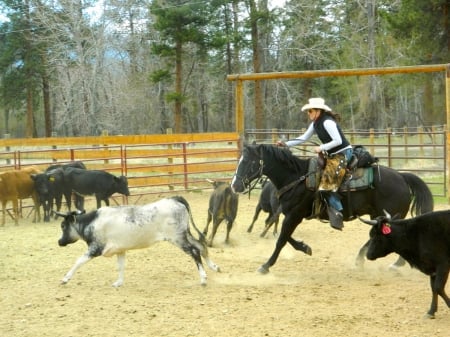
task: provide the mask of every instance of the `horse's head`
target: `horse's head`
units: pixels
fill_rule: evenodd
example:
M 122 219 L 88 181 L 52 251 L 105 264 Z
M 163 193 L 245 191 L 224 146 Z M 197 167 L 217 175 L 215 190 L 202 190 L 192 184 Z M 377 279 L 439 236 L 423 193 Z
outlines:
M 263 169 L 263 162 L 262 157 L 259 151 L 259 147 L 254 145 L 244 145 L 243 151 L 238 164 L 235 174 L 231 183 L 231 187 L 235 193 L 241 193 L 248 189 L 251 189 L 251 182 L 260 177 L 261 177 Z

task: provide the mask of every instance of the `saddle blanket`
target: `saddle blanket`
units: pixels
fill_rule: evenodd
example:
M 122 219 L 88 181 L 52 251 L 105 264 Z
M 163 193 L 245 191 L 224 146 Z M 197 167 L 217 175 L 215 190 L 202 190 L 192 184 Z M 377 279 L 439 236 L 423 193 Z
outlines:
M 339 189 L 339 192 L 345 192 L 352 191 L 361 190 L 373 187 L 373 167 L 364 167 L 355 169 L 348 173 L 345 178 Z M 316 191 L 320 181 L 321 174 L 321 170 L 318 166 L 317 158 L 311 158 L 310 161 L 308 171 L 309 175 L 306 179 L 306 184 L 307 188 L 313 191 Z

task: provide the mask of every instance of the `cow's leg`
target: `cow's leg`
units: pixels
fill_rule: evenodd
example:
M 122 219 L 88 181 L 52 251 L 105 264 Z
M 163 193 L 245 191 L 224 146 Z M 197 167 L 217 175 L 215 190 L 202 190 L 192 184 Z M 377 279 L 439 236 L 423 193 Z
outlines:
M 426 316 L 426 317 L 431 318 L 435 318 L 435 312 L 437 311 L 438 305 L 438 293 L 435 287 L 436 287 L 436 275 L 431 275 L 430 278 L 430 284 L 432 292 L 432 298 L 430 308 L 427 313 Z
M 222 219 L 218 220 L 217 217 L 214 217 L 213 221 L 213 225 L 211 233 L 208 240 L 208 244 L 211 248 L 213 245 L 213 241 L 220 223 L 224 220 Z
M 61 193 L 56 193 L 54 197 L 54 199 L 56 207 L 57 212 L 60 212 L 62 205 L 62 200 L 63 194 Z M 56 212 L 54 218 L 56 219 L 58 218 L 58 214 L 57 216 Z M 52 202 L 52 210 L 53 208 L 53 200 Z
M 254 224 L 256 221 L 262 209 L 259 203 L 258 204 L 255 211 L 251 225 L 248 227 L 247 232 L 250 233 L 251 233 L 253 228 Z
M 44 222 L 49 222 L 50 220 L 50 212 L 51 208 L 50 201 L 47 197 L 42 203 L 43 209 L 43 218 Z
M 101 206 L 102 196 L 97 193 L 95 194 L 96 200 L 96 204 L 98 210 Z
M 369 240 L 361 247 L 359 251 L 356 259 L 355 264 L 357 268 L 362 269 L 364 265 L 365 258 L 368 248 L 370 240 Z
M 390 265 L 389 268 L 390 270 L 397 271 L 399 267 L 405 266 L 406 262 L 401 256 L 399 256 L 396 262 Z
M 73 267 L 68 271 L 64 277 L 61 282 L 62 284 L 66 284 L 73 276 L 77 269 L 81 267 L 84 264 L 90 261 L 93 257 L 88 252 L 77 259 L 77 260 Z
M 41 221 L 41 217 L 40 208 L 39 198 L 36 194 L 35 196 L 32 196 L 32 197 L 34 204 L 35 211 L 34 218 L 33 222 L 36 223 Z
M 438 266 L 435 274 L 430 276 L 430 284 L 432 292 L 432 299 L 429 311 L 428 311 L 426 316 L 429 318 L 434 318 L 434 314 L 438 311 L 438 294 L 444 300 L 448 307 L 450 307 L 450 299 L 447 295 L 445 291 L 445 287 L 448 277 L 449 270 L 447 266 L 443 267 L 442 266 Z
M 72 191 L 68 190 L 70 191 L 64 191 L 64 200 L 65 198 L 67 208 L 69 212 L 71 211 L 72 195 Z
M 18 198 L 16 197 L 14 197 L 13 202 L 13 209 L 15 225 L 18 225 L 19 213 L 18 202 Z
M 225 242 L 226 243 L 228 244 L 229 242 L 229 238 L 230 234 L 233 224 L 233 220 L 229 219 L 228 221 L 227 219 L 227 230 Z
M 201 256 L 205 261 L 208 267 L 212 270 L 218 272 L 220 272 L 220 267 L 213 262 L 209 257 L 208 250 L 206 246 L 201 242 L 196 239 L 189 233 L 188 234 L 188 240 L 192 242 L 196 243 L 199 248 Z
M 197 266 L 199 272 L 201 285 L 205 286 L 207 283 L 207 276 L 201 261 L 201 244 L 196 239 L 191 236 L 191 241 L 185 236 L 181 241 L 177 240 L 174 244 L 182 249 L 182 250 L 193 258 Z M 196 243 L 200 246 L 196 246 L 195 244 Z
M 75 206 L 77 210 L 83 211 L 84 209 L 84 197 L 77 194 L 75 194 Z
M 4 226 L 5 225 L 6 209 L 7 202 L 6 200 L 2 200 L 2 221 L 1 226 Z
M 265 222 L 265 227 L 263 231 L 260 235 L 262 238 L 266 235 L 268 230 L 270 229 L 274 222 L 272 219 L 273 215 L 270 211 L 268 218 L 267 216 L 267 218 Z
M 204 227 L 203 234 L 206 236 L 208 232 L 209 226 L 212 220 L 212 216 L 210 211 L 208 209 L 207 222 L 205 229 Z
M 118 287 L 122 286 L 124 279 L 125 259 L 125 253 L 119 253 L 121 254 L 117 254 L 117 259 L 118 275 L 118 279 L 113 283 L 113 287 Z

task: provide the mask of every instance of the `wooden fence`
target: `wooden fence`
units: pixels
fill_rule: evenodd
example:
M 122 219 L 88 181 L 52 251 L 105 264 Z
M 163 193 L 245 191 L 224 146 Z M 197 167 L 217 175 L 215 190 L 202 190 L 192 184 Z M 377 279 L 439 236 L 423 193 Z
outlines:
M 117 175 L 127 175 L 131 194 L 128 198 L 116 195 L 113 199 L 117 204 L 138 203 L 143 196 L 153 194 L 160 194 L 211 189 L 207 179 L 229 181 L 233 176 L 240 153 L 242 140 L 237 133 L 205 133 L 196 134 L 141 135 L 125 136 L 73 137 L 59 137 L 28 139 L 0 139 L 0 172 L 32 165 L 36 166 L 43 170 L 51 164 L 59 163 L 63 164 L 75 160 L 83 161 L 89 169 L 101 169 Z M 352 143 L 366 146 L 372 154 L 380 159 L 380 164 L 391 167 L 397 170 L 413 172 L 423 178 L 430 187 L 435 197 L 446 197 L 446 127 L 442 126 L 425 130 L 421 128 L 415 129 L 397 129 L 358 131 L 345 131 Z M 305 130 L 273 130 L 245 130 L 245 140 L 249 142 L 255 139 L 259 142 L 274 143 L 280 139 L 293 139 Z M 301 157 L 311 157 L 309 144 L 293 148 L 294 153 Z M 25 206 L 30 204 L 26 201 Z
M 159 194 L 171 192 L 210 189 L 211 185 L 206 179 L 221 180 L 231 180 L 240 154 L 240 139 L 236 133 L 204 133 L 200 134 L 135 135 L 131 136 L 67 137 L 63 138 L 58 137 L 29 139 L 0 139 L 0 148 L 4 149 L 0 154 L 0 171 L 19 169 L 26 166 L 34 165 L 43 170 L 50 165 L 57 163 L 63 164 L 72 161 L 83 161 L 89 169 L 101 169 L 117 175 L 125 175 L 128 179 L 131 196 L 123 200 L 122 203 L 136 203 L 145 194 Z

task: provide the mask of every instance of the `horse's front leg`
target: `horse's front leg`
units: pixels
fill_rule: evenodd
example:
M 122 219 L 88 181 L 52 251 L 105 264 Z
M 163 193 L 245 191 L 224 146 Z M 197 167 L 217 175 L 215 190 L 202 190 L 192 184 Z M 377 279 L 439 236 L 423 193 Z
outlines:
M 274 265 L 282 249 L 285 245 L 287 241 L 288 237 L 287 238 L 284 234 L 283 236 L 283 229 L 282 232 L 278 238 L 276 244 L 275 249 L 268 261 L 259 267 L 258 272 L 262 274 L 266 274 L 269 272 L 269 268 Z
M 282 249 L 289 241 L 293 247 L 297 249 L 294 245 L 295 243 L 300 243 L 296 241 L 290 237 L 302 219 L 294 221 L 289 217 L 285 217 L 283 221 L 281 231 L 276 243 L 275 249 L 268 261 L 261 266 L 257 271 L 262 274 L 266 274 L 269 272 L 269 268 L 275 264 Z M 311 250 L 308 246 L 304 246 L 308 247 L 311 252 Z
M 312 249 L 306 244 L 302 241 L 298 241 L 294 239 L 292 237 L 288 239 L 288 241 L 294 249 L 304 252 L 306 254 L 311 256 L 312 254 Z

